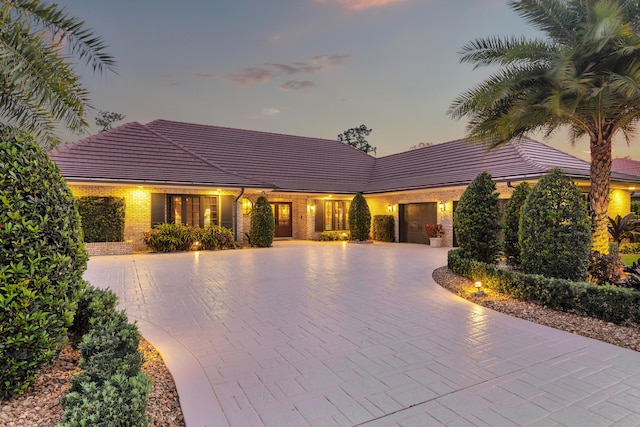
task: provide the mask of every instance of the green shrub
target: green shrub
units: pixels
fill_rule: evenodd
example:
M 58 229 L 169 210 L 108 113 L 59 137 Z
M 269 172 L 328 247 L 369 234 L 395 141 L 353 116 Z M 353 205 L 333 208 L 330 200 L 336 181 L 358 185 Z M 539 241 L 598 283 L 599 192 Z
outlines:
M 598 250 L 590 253 L 589 258 L 588 277 L 588 281 L 597 285 L 614 284 L 621 282 L 623 278 L 623 264 L 619 253 L 601 254 Z
M 85 335 L 90 329 L 90 319 L 96 317 L 105 315 L 115 309 L 118 299 L 115 293 L 107 289 L 105 290 L 97 288 L 87 283 L 78 302 L 78 305 L 71 330 L 79 336 Z
M 155 252 L 165 252 L 186 251 L 190 249 L 196 239 L 193 228 L 186 225 L 178 224 L 163 223 L 157 225 L 147 232 L 143 233 L 143 240 L 149 249 Z
M 153 382 L 144 372 L 139 372 L 136 376 L 129 377 L 122 375 L 114 375 L 100 385 L 94 382 L 83 382 L 80 390 L 71 392 L 63 398 L 64 418 L 59 427 L 76 427 L 80 426 L 103 427 L 123 427 L 138 426 L 143 427 L 148 425 L 149 421 L 146 415 L 146 407 Z
M 124 198 L 96 196 L 81 197 L 77 201 L 79 213 L 82 219 L 82 226 L 85 242 L 120 242 L 124 240 L 125 208 L 125 203 Z
M 201 249 L 209 250 L 220 249 L 232 249 L 236 247 L 233 237 L 233 233 L 230 229 L 216 225 L 209 225 L 202 228 L 196 228 L 196 236 L 195 240 L 199 241 L 201 245 Z
M 631 212 L 633 212 L 638 216 L 640 216 L 640 200 L 633 200 L 635 201 L 631 201 Z
M 319 241 L 346 241 L 351 240 L 350 230 L 335 230 L 333 231 L 324 231 L 320 233 Z
M 388 242 L 395 242 L 395 229 L 394 217 L 391 215 L 375 215 L 373 218 L 373 239 L 377 241 Z
M 0 397 L 4 398 L 13 394 L 24 392 L 32 380 L 34 371 L 42 364 L 51 360 L 61 351 L 67 340 L 67 328 L 71 325 L 79 296 L 83 286 L 82 275 L 86 267 L 87 257 L 83 244 L 80 220 L 73 197 L 55 165 L 32 139 L 24 133 L 5 127 L 0 130 Z
M 511 197 L 505 206 L 503 226 L 504 226 L 504 234 L 503 251 L 508 265 L 515 267 L 520 267 L 520 248 L 518 235 L 521 209 L 530 191 L 530 185 L 526 182 L 521 182 L 515 189 Z
M 466 189 L 461 197 L 454 214 L 454 226 L 459 247 L 464 257 L 488 263 L 495 263 L 500 249 L 499 236 L 500 227 L 499 222 L 499 211 L 498 196 L 495 183 L 489 173 L 482 171 Z
M 607 285 L 597 286 L 582 282 L 578 282 L 500 269 L 494 265 L 484 263 L 463 257 L 460 250 L 451 250 L 448 254 L 448 266 L 453 272 L 474 281 L 482 281 L 483 286 L 511 295 L 516 298 L 533 302 L 556 310 L 571 311 L 591 316 L 613 323 L 622 323 L 628 320 L 640 324 L 640 292 L 625 288 Z
M 352 240 L 364 241 L 369 238 L 371 227 L 371 216 L 368 204 L 362 193 L 357 193 L 352 200 L 349 209 L 349 215 L 348 220 Z
M 587 280 L 588 259 L 591 243 L 591 226 L 586 203 L 575 183 L 561 170 L 556 168 L 542 178 L 529 194 L 522 209 L 519 232 L 519 241 L 521 249 L 521 263 L 523 272 L 577 281 Z
M 255 203 L 251 213 L 250 232 L 250 245 L 253 247 L 270 247 L 273 241 L 275 228 L 275 222 L 270 203 L 265 196 L 260 196 Z
M 619 247 L 619 253 L 626 254 L 635 254 L 640 253 L 640 242 L 636 243 L 622 243 Z

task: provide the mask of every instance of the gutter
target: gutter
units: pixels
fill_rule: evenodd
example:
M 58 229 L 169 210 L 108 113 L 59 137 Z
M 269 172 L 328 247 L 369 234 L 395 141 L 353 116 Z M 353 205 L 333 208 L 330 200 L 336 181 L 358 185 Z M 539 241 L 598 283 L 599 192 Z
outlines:
M 234 203 L 232 211 L 232 218 L 234 225 L 234 241 L 238 242 L 238 223 L 237 225 L 238 212 L 237 205 L 239 200 L 243 195 L 245 191 L 245 187 L 241 187 L 241 191 L 238 196 L 234 199 Z

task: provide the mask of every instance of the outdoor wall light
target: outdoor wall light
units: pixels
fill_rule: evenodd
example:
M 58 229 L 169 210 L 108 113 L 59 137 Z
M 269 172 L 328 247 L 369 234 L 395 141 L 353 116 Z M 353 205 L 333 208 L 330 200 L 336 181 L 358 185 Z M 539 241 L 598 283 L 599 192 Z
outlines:
M 312 213 L 312 215 L 315 211 L 315 205 L 313 204 L 308 206 L 310 213 Z
M 253 205 L 252 201 L 246 198 L 243 198 L 242 203 L 242 213 L 245 215 L 247 215 L 252 211 Z
M 440 211 L 445 211 L 445 207 L 446 207 L 445 203 L 441 201 L 440 203 L 439 201 L 439 205 Z
M 389 204 L 387 207 L 389 213 L 392 213 L 394 209 L 393 205 Z

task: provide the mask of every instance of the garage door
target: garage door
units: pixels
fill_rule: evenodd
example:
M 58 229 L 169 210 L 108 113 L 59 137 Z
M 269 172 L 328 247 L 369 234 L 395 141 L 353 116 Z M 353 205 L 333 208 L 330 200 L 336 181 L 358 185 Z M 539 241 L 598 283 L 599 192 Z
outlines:
M 399 242 L 429 244 L 429 240 L 424 231 L 424 224 L 437 224 L 437 204 L 434 202 L 427 203 L 399 204 Z

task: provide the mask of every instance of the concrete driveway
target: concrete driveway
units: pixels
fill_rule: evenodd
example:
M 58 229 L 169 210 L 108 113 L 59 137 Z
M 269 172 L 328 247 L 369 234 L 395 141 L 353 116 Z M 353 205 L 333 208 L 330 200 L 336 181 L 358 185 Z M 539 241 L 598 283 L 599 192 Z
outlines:
M 408 426 L 621 425 L 640 425 L 640 353 L 509 317 L 462 300 L 439 287 L 430 277 L 433 269 L 446 264 L 446 250 L 411 244 L 358 244 L 287 241 L 275 243 L 273 248 L 212 252 L 92 257 L 85 276 L 93 285 L 114 289 L 132 319 L 136 319 L 144 336 L 160 350 L 176 381 L 188 427 L 217 426 Z

